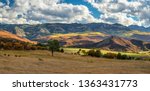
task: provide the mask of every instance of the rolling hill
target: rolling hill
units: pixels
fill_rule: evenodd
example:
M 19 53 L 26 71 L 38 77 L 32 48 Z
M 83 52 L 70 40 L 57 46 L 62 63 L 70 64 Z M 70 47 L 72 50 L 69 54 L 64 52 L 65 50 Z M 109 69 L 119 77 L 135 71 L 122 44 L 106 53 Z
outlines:
M 75 47 L 93 48 L 99 48 L 107 50 L 118 51 L 124 51 L 133 52 L 137 52 L 142 50 L 146 50 L 150 49 L 149 46 L 150 43 L 149 42 L 145 42 L 138 40 L 132 39 L 128 39 L 120 37 L 114 36 L 110 36 L 112 37 L 109 37 L 99 42 L 87 45 L 82 45 L 74 46 Z
M 150 32 L 143 32 L 138 30 L 134 30 L 132 31 L 127 32 L 121 35 L 125 36 L 123 37 L 133 38 L 139 40 L 150 42 Z
M 0 32 L 1 35 L 0 36 L 4 38 L 16 39 L 25 42 L 36 43 L 32 41 L 35 41 L 45 43 L 50 39 L 55 39 L 59 41 L 61 46 L 65 46 L 80 47 L 90 47 L 101 48 L 109 50 L 124 51 L 133 51 L 146 50 L 150 49 L 150 35 L 149 28 L 142 27 L 138 26 L 124 26 L 120 24 L 115 24 L 97 23 L 79 24 L 75 23 L 71 24 L 59 23 L 48 23 L 44 24 L 37 24 L 33 25 L 23 24 L 0 24 L 0 30 L 6 30 L 5 32 L 3 31 Z M 137 29 L 138 30 L 133 30 L 133 29 Z M 120 37 L 115 37 L 118 36 Z
M 47 41 L 51 39 L 54 39 L 59 41 L 61 46 L 74 46 L 79 45 L 90 44 L 98 42 L 109 36 L 109 35 L 103 33 L 97 32 L 88 32 L 84 33 L 75 33 L 61 34 L 57 34 L 48 36 L 40 37 L 36 39 L 33 40 L 41 42 Z
M 23 38 L 11 33 L 4 30 L 0 30 L 0 39 L 6 40 L 10 40 L 14 41 L 15 40 L 23 42 L 28 42 L 29 43 L 36 44 L 37 42 L 32 41 L 25 38 Z

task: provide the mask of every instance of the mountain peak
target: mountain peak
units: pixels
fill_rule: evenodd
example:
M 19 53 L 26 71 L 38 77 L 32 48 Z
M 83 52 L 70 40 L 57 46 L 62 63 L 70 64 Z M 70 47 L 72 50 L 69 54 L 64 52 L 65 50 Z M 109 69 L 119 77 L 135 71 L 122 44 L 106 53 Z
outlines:
M 138 48 L 138 47 L 133 44 L 132 43 L 131 41 L 121 37 L 116 36 L 112 36 L 110 37 L 109 37 L 100 42 L 95 45 L 97 47 L 95 48 L 100 48 L 109 50 L 120 51 L 129 51 L 136 52 L 141 49 Z

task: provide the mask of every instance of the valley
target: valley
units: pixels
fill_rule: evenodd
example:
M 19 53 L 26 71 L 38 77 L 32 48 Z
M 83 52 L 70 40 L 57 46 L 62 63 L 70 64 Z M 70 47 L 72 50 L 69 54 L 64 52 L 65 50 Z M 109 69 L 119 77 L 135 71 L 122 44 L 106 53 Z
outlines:
M 67 74 L 80 74 L 78 73 L 87 74 L 129 74 L 145 74 L 150 73 L 150 33 L 147 28 L 142 27 L 142 28 L 135 26 L 124 26 L 120 24 L 91 23 L 87 24 L 79 24 L 75 23 L 71 24 L 62 24 L 58 23 L 51 24 L 47 23 L 45 24 L 30 25 L 26 24 L 0 24 L 0 73 L 19 73 L 23 74 L 28 73 L 35 73 L 54 74 L 52 73 L 58 74 L 62 73 Z M 58 40 L 59 47 L 57 51 L 58 52 L 54 52 L 54 56 L 51 55 L 50 47 L 52 44 L 55 49 Z M 49 45 L 49 40 L 51 40 L 51 45 Z M 56 40 L 56 41 L 52 43 L 52 40 Z M 91 51 L 94 54 L 90 54 Z M 142 29 L 144 30 L 137 30 Z M 57 50 L 52 50 L 55 51 Z

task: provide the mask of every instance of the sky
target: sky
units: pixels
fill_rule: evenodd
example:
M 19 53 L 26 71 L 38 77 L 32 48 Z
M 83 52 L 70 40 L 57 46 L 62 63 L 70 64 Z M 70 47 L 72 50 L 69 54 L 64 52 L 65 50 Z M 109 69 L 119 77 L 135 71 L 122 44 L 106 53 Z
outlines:
M 112 24 L 117 23 L 122 24 L 126 26 L 133 25 L 137 25 L 141 26 L 148 27 L 150 26 L 150 0 L 0 0 L 0 23 L 15 24 L 29 24 L 50 23 L 107 23 Z

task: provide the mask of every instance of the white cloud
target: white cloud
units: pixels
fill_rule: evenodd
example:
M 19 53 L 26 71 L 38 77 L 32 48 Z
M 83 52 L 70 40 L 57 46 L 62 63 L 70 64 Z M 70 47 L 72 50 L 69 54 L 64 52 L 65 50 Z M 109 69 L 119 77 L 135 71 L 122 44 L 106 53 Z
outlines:
M 10 7 L 7 5 L 4 6 L 1 2 L 0 5 L 0 13 L 2 17 L 1 19 L 3 23 L 38 23 L 48 22 L 51 23 L 67 23 L 82 22 L 80 23 L 89 22 L 94 22 L 95 20 L 95 19 L 91 14 L 91 13 L 86 6 L 80 5 L 75 5 L 63 3 L 58 3 L 61 1 L 59 0 L 15 0 L 15 3 L 13 7 Z
M 46 23 L 44 22 L 53 23 L 76 23 L 74 22 L 81 23 L 99 22 L 114 23 L 120 23 L 124 25 L 130 25 L 134 24 L 137 25 L 150 26 L 150 13 L 149 15 L 150 9 L 150 1 L 148 0 L 130 0 L 130 3 L 129 0 L 83 0 L 87 2 L 88 2 L 100 12 L 101 14 L 99 19 L 94 18 L 91 13 L 86 6 L 82 5 L 75 5 L 63 3 L 59 3 L 63 1 L 64 0 L 15 0 L 15 4 L 11 8 L 9 5 L 9 0 L 7 0 L 7 4 L 5 6 L 4 4 L 0 2 L 0 22 L 5 23 L 18 23 L 16 24 L 24 23 L 28 23 L 32 24 L 37 23 Z
M 8 0 L 6 0 L 7 5 L 11 4 L 10 3 L 10 1 Z
M 136 24 L 137 25 L 150 26 L 150 1 L 148 0 L 130 0 L 132 1 L 124 0 L 85 0 L 88 2 L 92 4 L 93 6 L 94 7 L 98 9 L 102 14 L 100 20 L 104 22 L 113 23 L 120 23 L 126 25 Z

